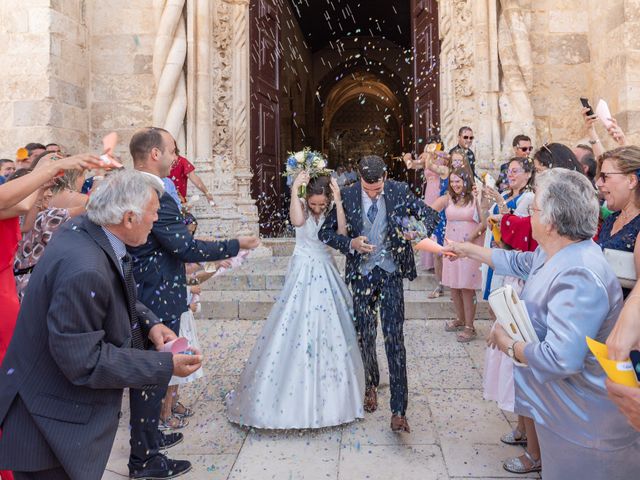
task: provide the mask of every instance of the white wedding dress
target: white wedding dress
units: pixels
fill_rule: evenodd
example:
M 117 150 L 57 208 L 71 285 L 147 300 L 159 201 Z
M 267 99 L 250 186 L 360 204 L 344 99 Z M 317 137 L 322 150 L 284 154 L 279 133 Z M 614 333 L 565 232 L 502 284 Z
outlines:
M 363 365 L 353 322 L 353 312 L 351 295 L 339 273 L 329 248 L 318 239 L 318 232 L 324 220 L 323 216 L 317 224 L 311 214 L 305 224 L 296 229 L 296 246 L 289 265 L 283 289 L 268 317 L 241 375 L 238 386 L 226 398 L 227 415 L 230 421 L 245 426 L 267 429 L 301 429 L 327 427 L 351 422 L 364 416 L 363 399 L 365 386 Z

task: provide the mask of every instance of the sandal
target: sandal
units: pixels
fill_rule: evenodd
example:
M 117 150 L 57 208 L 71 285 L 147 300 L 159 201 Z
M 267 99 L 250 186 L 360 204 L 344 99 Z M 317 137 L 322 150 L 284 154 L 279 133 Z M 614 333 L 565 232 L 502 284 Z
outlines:
M 499 440 L 504 443 L 509 445 L 522 446 L 526 446 L 528 444 L 526 434 L 520 431 L 517 428 L 512 431 L 508 433 L 503 435 Z
M 186 419 L 172 414 L 171 416 L 164 420 L 163 419 L 159 419 L 158 429 L 161 431 L 179 429 L 187 426 L 189 422 Z
M 443 287 L 442 285 L 438 285 L 428 296 L 429 299 L 434 299 L 443 296 L 444 292 Z
M 465 326 L 462 332 L 458 333 L 456 336 L 457 341 L 461 343 L 467 343 L 473 340 L 477 337 L 477 333 L 474 327 L 471 327 Z
M 536 472 L 540 472 L 542 469 L 541 463 L 541 459 L 535 460 L 533 458 L 529 453 L 526 449 L 522 456 L 509 458 L 503 463 L 503 468 L 507 471 L 512 473 L 521 474 L 531 473 Z M 528 467 L 524 464 L 524 459 L 528 460 L 530 466 Z
M 186 418 L 191 417 L 193 416 L 195 412 L 191 408 L 184 406 L 179 400 L 173 408 L 172 411 L 173 416 L 180 418 Z M 178 411 L 178 410 L 182 410 L 183 411 Z
M 464 321 L 457 319 L 453 321 L 449 321 L 445 323 L 445 328 L 444 328 L 446 332 L 457 332 L 463 330 L 465 325 Z

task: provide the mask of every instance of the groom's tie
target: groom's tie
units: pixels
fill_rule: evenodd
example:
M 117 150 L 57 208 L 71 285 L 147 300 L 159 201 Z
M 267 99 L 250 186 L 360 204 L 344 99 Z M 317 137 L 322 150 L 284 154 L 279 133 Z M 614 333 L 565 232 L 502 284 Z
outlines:
M 377 215 L 378 211 L 377 200 L 374 200 L 367 213 L 367 216 L 370 222 L 373 224 Z

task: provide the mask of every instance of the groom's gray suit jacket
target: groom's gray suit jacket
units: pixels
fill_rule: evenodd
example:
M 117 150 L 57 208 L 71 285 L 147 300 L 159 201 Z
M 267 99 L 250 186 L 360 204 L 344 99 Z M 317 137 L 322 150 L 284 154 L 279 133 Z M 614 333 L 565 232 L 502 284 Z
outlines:
M 412 216 L 424 223 L 429 233 L 433 232 L 438 220 L 438 213 L 426 205 L 413 194 L 406 183 L 386 179 L 384 186 L 384 197 L 387 219 L 387 237 L 385 244 L 392 254 L 395 264 L 401 277 L 413 280 L 416 276 L 415 258 L 411 242 L 406 240 L 400 227 L 403 218 Z M 363 259 L 362 255 L 356 251 L 350 252 L 350 244 L 351 240 L 363 234 L 362 192 L 361 183 L 357 182 L 341 191 L 342 200 L 347 222 L 347 236 L 337 234 L 337 219 L 335 208 L 330 212 L 321 229 L 318 236 L 321 241 L 346 255 L 346 280 L 349 284 L 360 271 L 360 265 Z

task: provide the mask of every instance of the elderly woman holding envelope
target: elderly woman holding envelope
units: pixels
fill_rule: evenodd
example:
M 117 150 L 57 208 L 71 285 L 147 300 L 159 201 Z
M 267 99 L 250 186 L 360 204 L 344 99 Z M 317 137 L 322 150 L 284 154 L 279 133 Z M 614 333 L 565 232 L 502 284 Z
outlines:
M 485 248 L 469 243 L 453 243 L 444 249 L 462 258 L 470 257 L 488 264 L 501 274 L 524 278 L 525 285 L 521 296 L 540 343 L 515 342 L 498 324 L 488 341 L 525 366 L 515 368 L 515 413 L 534 418 L 542 454 L 542 464 L 545 480 L 576 478 L 594 479 L 635 477 L 640 469 L 640 434 L 633 429 L 607 396 L 604 372 L 588 349 L 585 336 L 604 342 L 612 329 L 622 306 L 622 292 L 618 281 L 599 248 L 591 239 L 596 232 L 599 206 L 594 189 L 586 177 L 579 173 L 560 168 L 547 171 L 537 177 L 534 200 L 530 208 L 533 236 L 540 245 L 535 252 L 519 252 Z

